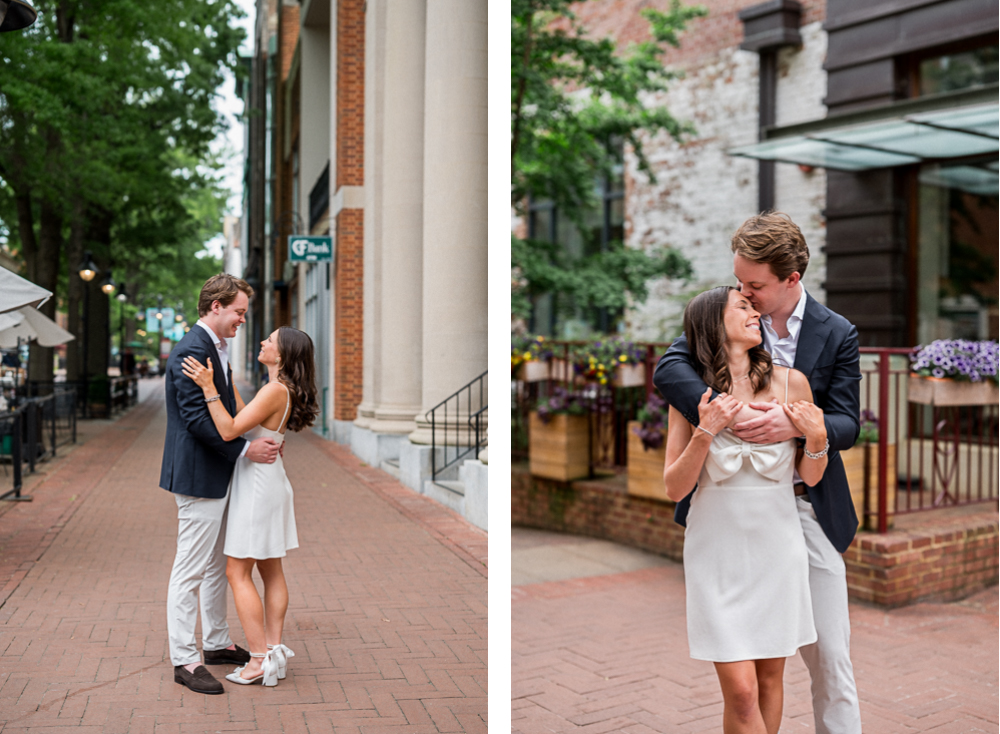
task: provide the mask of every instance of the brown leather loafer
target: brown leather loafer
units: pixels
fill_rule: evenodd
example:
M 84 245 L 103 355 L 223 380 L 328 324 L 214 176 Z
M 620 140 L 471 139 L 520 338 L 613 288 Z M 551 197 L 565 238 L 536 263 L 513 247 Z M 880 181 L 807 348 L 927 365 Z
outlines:
M 250 660 L 250 652 L 236 645 L 234 650 L 225 649 L 214 651 L 203 651 L 203 657 L 205 665 L 218 665 L 222 664 L 231 665 L 246 665 Z
M 224 694 L 224 688 L 221 682 L 214 678 L 211 673 L 202 665 L 198 665 L 192 674 L 183 666 L 174 666 L 174 682 L 184 685 L 194 692 L 209 695 Z

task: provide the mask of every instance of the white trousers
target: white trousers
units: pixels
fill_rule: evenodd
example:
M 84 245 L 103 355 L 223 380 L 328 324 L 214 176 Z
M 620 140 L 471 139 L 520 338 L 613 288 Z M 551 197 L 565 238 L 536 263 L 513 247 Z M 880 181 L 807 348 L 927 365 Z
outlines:
M 803 647 L 799 651 L 810 673 L 816 734 L 862 734 L 861 721 L 857 692 L 850 655 L 850 625 L 845 563 L 842 556 L 834 547 L 819 524 L 811 503 L 798 496 L 797 504 L 809 558 L 809 580 L 817 642 Z
M 219 499 L 208 499 L 175 494 L 178 510 L 178 526 L 177 549 L 169 584 L 167 607 L 167 620 L 170 658 L 175 667 L 201 662 L 196 643 L 196 625 L 200 600 L 202 627 L 203 650 L 213 651 L 223 649 L 232 645 L 227 620 L 227 597 L 226 558 L 223 552 L 229 496 Z

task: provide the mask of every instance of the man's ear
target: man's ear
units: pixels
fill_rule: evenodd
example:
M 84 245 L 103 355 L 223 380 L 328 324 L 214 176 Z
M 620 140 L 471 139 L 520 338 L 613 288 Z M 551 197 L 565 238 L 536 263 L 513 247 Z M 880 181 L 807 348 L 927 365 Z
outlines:
M 796 271 L 789 275 L 786 282 L 789 288 L 793 287 L 799 283 L 801 279 L 801 274 Z

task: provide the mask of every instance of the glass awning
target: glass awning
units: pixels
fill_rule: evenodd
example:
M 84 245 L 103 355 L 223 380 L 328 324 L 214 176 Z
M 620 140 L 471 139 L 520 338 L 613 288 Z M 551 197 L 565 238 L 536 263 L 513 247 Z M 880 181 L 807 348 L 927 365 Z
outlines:
M 900 102 L 878 109 L 833 116 L 820 120 L 791 126 L 769 128 L 764 131 L 765 139 L 761 142 L 728 150 L 730 155 L 813 166 L 845 171 L 859 171 L 979 155 L 997 154 L 1000 149 L 1000 126 L 998 122 L 997 85 L 988 88 Z

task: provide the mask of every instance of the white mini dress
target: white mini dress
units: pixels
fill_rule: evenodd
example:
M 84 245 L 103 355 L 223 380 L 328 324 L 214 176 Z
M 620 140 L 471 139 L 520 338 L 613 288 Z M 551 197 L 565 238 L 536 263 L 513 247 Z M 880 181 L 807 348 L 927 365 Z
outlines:
M 713 662 L 729 662 L 787 657 L 816 640 L 808 578 L 808 556 L 793 488 L 793 478 L 796 440 L 772 444 L 755 444 L 742 441 L 726 428 L 713 439 L 688 512 L 683 555 L 690 657 Z
M 284 557 L 287 551 L 299 547 L 294 512 L 293 491 L 285 472 L 280 454 L 273 464 L 254 463 L 245 457 L 237 459 L 229 490 L 229 504 L 224 554 L 229 557 L 244 559 L 249 558 L 258 560 Z M 271 430 L 258 426 L 245 434 L 244 438 L 251 440 L 262 437 L 270 437 L 281 446 L 284 440 L 284 432 Z M 284 428 L 290 407 L 290 394 L 280 428 Z

